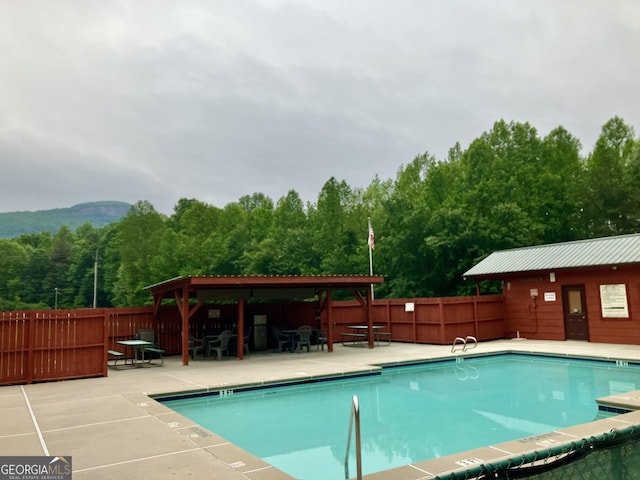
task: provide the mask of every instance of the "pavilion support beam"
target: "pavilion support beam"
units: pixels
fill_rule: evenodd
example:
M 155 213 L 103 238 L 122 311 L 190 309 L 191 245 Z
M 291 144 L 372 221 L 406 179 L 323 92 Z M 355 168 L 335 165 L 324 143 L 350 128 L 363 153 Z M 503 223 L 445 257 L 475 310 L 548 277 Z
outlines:
M 328 296 L 327 294 L 328 290 L 322 290 L 318 292 L 318 298 L 320 311 L 325 310 L 323 309 L 328 308 Z
M 190 309 L 189 308 L 189 300 L 187 297 L 187 304 L 186 306 L 188 314 L 187 313 L 187 318 L 190 319 L 194 314 L 204 303 L 205 302 L 199 301 Z M 181 306 L 182 301 L 182 297 L 180 296 L 179 291 L 175 291 L 174 294 L 176 303 Z M 178 308 L 182 318 L 183 312 L 182 308 Z
M 367 308 L 367 307 L 369 303 L 369 299 L 371 298 L 370 294 L 370 290 L 367 291 L 367 298 L 365 299 L 360 291 L 353 289 L 355 290 L 351 290 L 351 292 L 356 300 L 364 307 Z
M 373 349 L 374 345 L 373 321 L 372 310 L 372 300 L 373 298 L 372 289 L 366 289 L 366 299 L 359 290 L 353 289 L 352 293 L 354 297 L 366 310 L 367 321 L 368 329 L 368 347 Z
M 367 289 L 366 294 L 367 326 L 368 325 L 368 348 L 374 348 L 374 337 L 373 326 L 372 303 L 372 293 L 371 289 Z
M 182 319 L 182 361 L 185 366 L 189 365 L 189 320 L 190 316 L 189 307 L 189 292 L 187 287 L 182 287 L 182 301 L 178 303 Z M 177 296 L 177 290 L 176 292 L 176 298 Z
M 174 296 L 182 322 L 182 329 L 181 348 L 183 361 L 183 365 L 189 365 L 189 320 L 204 303 L 199 301 L 191 308 L 189 308 L 189 292 L 188 287 L 183 287 L 181 292 L 179 288 L 174 291 Z
M 242 360 L 244 356 L 244 318 L 245 306 L 246 300 L 242 298 L 238 300 L 237 317 L 237 359 Z
M 159 309 L 161 305 L 162 301 L 162 295 L 154 295 L 153 299 L 154 317 L 157 320 Z

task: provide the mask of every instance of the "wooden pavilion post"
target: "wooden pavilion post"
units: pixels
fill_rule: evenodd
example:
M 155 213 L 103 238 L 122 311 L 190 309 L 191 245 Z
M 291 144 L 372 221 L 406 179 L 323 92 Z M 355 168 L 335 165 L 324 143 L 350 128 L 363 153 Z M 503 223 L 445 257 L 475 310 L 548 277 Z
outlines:
M 238 301 L 237 316 L 237 358 L 242 361 L 244 354 L 244 321 L 245 299 L 241 297 Z
M 367 314 L 368 336 L 368 348 L 374 348 L 374 334 L 373 329 L 372 306 L 372 298 L 373 298 L 372 294 L 371 289 L 366 289 L 366 304 Z
M 185 366 L 189 365 L 189 320 L 190 316 L 189 307 L 189 291 L 188 286 L 183 286 L 182 291 L 182 299 L 180 307 L 181 311 L 182 323 L 182 361 Z

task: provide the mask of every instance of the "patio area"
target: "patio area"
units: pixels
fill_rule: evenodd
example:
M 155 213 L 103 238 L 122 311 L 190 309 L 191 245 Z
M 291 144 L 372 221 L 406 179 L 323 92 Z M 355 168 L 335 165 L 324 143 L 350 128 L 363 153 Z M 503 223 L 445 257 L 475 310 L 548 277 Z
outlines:
M 109 369 L 109 377 L 0 387 L 0 451 L 3 455 L 38 456 L 45 455 L 72 456 L 74 479 L 93 479 L 141 476 L 148 478 L 212 478 L 266 480 L 285 480 L 291 477 L 151 399 L 148 395 L 210 389 L 215 390 L 242 384 L 268 383 L 281 380 L 309 378 L 376 369 L 375 365 L 452 356 L 450 346 L 393 343 L 389 346 L 374 349 L 337 346 L 332 354 L 312 348 L 310 353 L 252 353 L 240 361 L 232 357 L 219 361 L 193 361 L 187 366 L 183 366 L 181 356 L 167 357 L 162 367 Z M 480 342 L 476 348 L 456 355 L 509 351 L 580 355 L 640 361 L 640 346 L 601 344 L 574 341 L 558 342 L 519 339 Z

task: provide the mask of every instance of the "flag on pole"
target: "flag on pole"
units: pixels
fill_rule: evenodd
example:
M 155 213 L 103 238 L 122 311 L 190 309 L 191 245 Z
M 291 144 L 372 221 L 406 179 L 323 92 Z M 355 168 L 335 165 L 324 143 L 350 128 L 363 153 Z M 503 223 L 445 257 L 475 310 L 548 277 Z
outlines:
M 375 245 L 374 241 L 375 237 L 373 228 L 372 228 L 370 220 L 369 219 L 368 226 L 368 244 L 370 248 L 371 249 L 375 249 Z

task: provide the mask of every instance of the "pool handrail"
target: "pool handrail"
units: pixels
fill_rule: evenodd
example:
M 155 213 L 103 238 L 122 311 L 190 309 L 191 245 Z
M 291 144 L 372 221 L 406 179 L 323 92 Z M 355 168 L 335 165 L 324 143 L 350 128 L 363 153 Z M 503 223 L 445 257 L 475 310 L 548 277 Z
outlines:
M 477 341 L 476 337 L 472 336 L 467 336 L 466 338 L 456 337 L 453 342 L 451 350 L 452 353 L 456 351 L 456 347 L 457 347 L 459 343 L 462 347 L 462 351 L 466 351 L 468 347 L 471 349 L 477 347 Z M 468 342 L 473 342 L 473 346 L 469 347 Z
M 359 404 L 357 395 L 353 395 L 352 401 L 349 426 L 347 444 L 346 448 L 344 465 L 345 469 L 345 480 L 349 480 L 349 470 L 348 461 L 351 442 L 351 435 L 355 422 L 356 464 L 356 475 L 357 480 L 362 480 L 361 442 L 360 427 L 360 421 Z

